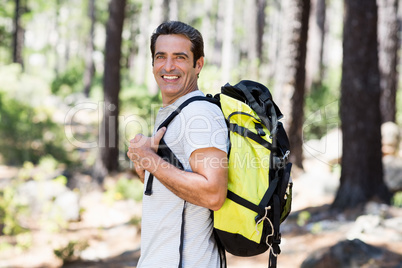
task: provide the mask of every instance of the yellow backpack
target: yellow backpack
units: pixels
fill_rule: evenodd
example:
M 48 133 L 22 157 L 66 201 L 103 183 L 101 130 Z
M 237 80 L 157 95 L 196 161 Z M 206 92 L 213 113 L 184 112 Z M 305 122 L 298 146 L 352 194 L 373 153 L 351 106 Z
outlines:
M 283 116 L 274 101 L 267 87 L 254 81 L 244 80 L 233 86 L 226 84 L 216 96 L 209 95 L 192 97 L 179 106 L 158 128 L 167 127 L 183 108 L 193 101 L 209 101 L 216 104 L 221 108 L 228 126 L 230 143 L 228 175 L 228 188 L 227 197 L 221 209 L 213 213 L 215 237 L 219 247 L 223 266 L 226 266 L 225 251 L 237 256 L 254 256 L 265 252 L 270 249 L 269 267 L 276 267 L 277 256 L 280 252 L 279 245 L 281 241 L 280 225 L 290 213 L 292 197 L 292 183 L 290 177 L 290 173 L 292 165 L 288 160 L 290 149 L 288 138 L 282 124 L 278 120 Z M 159 147 L 158 154 L 167 161 L 179 168 L 184 169 L 180 162 L 162 139 Z M 153 174 L 150 174 L 145 191 L 146 196 L 152 194 Z M 184 230 L 184 221 L 181 228 Z
M 279 245 L 281 241 L 280 225 L 290 213 L 292 196 L 292 183 L 290 179 L 290 173 L 292 164 L 287 161 L 290 151 L 288 137 L 282 125 L 278 120 L 282 117 L 282 113 L 273 101 L 269 90 L 262 84 L 252 81 L 244 80 L 233 86 L 226 84 L 219 95 L 214 97 L 219 99 L 220 106 L 228 124 L 230 140 L 228 187 L 227 199 L 221 209 L 214 212 L 214 226 L 216 236 L 226 251 L 237 256 L 252 256 L 260 254 L 270 249 L 270 267 L 276 267 L 276 258 L 280 251 Z

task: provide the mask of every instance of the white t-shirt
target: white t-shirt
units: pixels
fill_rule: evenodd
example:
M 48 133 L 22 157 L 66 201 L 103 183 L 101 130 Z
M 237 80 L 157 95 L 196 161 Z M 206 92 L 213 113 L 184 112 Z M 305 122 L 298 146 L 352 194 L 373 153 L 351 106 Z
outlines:
M 183 207 L 186 203 L 185 214 L 183 253 L 183 267 L 206 268 L 220 267 L 220 260 L 218 250 L 212 233 L 213 227 L 210 209 L 194 205 L 178 197 L 165 187 L 158 179 L 154 177 L 151 196 L 143 195 L 143 204 L 141 242 L 141 256 L 138 264 L 139 268 L 155 268 L 159 267 L 168 268 L 178 267 L 180 256 L 179 251 Z M 182 110 L 169 125 L 164 137 L 166 143 L 183 165 L 186 171 L 192 171 L 188 160 L 192 152 L 201 148 L 215 147 L 227 153 L 228 149 L 228 140 L 227 127 L 222 113 L 217 105 L 205 101 L 194 101 Z M 197 90 L 180 98 L 173 104 L 161 109 L 156 117 L 155 129 L 184 101 L 194 96 L 204 96 L 202 92 Z M 147 184 L 149 174 L 146 172 L 144 185 Z

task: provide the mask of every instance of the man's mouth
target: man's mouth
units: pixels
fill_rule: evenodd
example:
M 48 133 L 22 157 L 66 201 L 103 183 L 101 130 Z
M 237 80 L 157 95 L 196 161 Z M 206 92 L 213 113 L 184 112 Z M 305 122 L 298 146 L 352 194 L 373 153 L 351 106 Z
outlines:
M 175 80 L 179 78 L 179 76 L 175 75 L 162 75 L 162 78 L 166 80 Z

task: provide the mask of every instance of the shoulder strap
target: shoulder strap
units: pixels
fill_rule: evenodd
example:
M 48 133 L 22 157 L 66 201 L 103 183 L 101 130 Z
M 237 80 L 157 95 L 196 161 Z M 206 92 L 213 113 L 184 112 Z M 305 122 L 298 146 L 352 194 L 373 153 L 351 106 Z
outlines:
M 205 100 L 203 101 L 208 101 L 215 104 L 219 105 L 219 101 L 217 99 L 210 97 L 198 96 L 194 96 L 185 101 L 174 111 L 166 118 L 158 128 L 158 130 L 163 127 L 167 127 L 170 123 L 181 111 L 184 108 L 189 104 L 194 101 Z

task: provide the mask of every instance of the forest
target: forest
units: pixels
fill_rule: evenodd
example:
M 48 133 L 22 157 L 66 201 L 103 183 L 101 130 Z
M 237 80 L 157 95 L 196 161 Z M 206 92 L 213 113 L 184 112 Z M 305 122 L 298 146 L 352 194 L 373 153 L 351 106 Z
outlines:
M 206 94 L 217 94 L 225 83 L 235 84 L 242 80 L 255 80 L 267 86 L 284 115 L 282 121 L 290 138 L 295 195 L 287 229 L 289 236 L 296 239 L 302 234 L 306 239 L 324 237 L 330 241 L 342 238 L 342 227 L 325 234 L 326 223 L 342 222 L 350 226 L 368 213 L 367 208 L 375 205 L 380 227 L 392 220 L 402 225 L 402 110 L 402 94 L 400 89 L 401 5 L 399 0 L 158 0 L 55 0 L 0 0 L 0 267 L 82 267 L 103 263 L 104 267 L 135 267 L 138 254 L 143 185 L 138 179 L 126 154 L 130 139 L 139 133 L 150 136 L 153 130 L 156 113 L 161 106 L 161 97 L 153 76 L 149 37 L 159 24 L 168 20 L 180 20 L 198 29 L 204 37 L 205 64 L 198 81 L 200 89 Z M 402 233 L 399 229 L 387 245 L 397 266 L 382 266 L 374 261 L 380 267 L 399 267 L 402 262 Z M 284 267 L 321 267 L 301 264 L 315 248 L 293 256 L 284 244 Z M 130 240 L 115 246 L 98 246 L 107 236 L 123 239 L 130 235 Z M 118 266 L 107 266 L 108 261 L 125 251 L 131 252 L 130 259 L 118 258 Z M 229 258 L 229 267 L 245 267 L 239 260 Z M 113 228 L 119 235 L 105 233 Z M 253 266 L 259 267 L 261 259 L 257 258 Z

